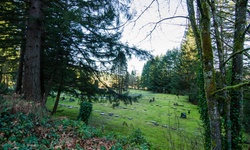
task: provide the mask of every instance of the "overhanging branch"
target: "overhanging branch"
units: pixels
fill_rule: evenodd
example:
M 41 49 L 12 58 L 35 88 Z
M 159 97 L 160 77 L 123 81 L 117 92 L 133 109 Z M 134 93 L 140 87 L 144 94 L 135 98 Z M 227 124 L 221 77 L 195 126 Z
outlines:
M 246 81 L 248 82 L 245 82 L 238 84 L 230 86 L 227 86 L 212 93 L 212 95 L 217 94 L 215 93 L 221 92 L 225 90 L 236 89 L 241 87 L 250 85 L 250 81 Z
M 246 48 L 246 49 L 241 50 L 234 53 L 223 63 L 223 65 L 224 67 L 226 63 L 236 55 L 246 51 L 250 50 L 250 48 Z

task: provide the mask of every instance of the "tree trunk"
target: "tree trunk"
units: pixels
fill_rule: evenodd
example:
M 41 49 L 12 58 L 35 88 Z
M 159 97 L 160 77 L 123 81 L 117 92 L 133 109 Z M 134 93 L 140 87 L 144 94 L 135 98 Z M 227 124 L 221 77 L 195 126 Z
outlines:
M 2 83 L 3 75 L 3 68 L 4 67 L 0 66 L 0 85 Z
M 23 75 L 24 58 L 25 49 L 25 39 L 22 41 L 20 53 L 19 63 L 18 70 L 17 81 L 15 91 L 16 93 L 21 94 L 22 85 Z M 24 35 L 23 38 L 25 38 L 24 36 L 26 35 Z
M 231 111 L 232 131 L 232 149 L 238 149 L 236 150 L 242 149 L 242 128 L 243 108 L 243 91 L 241 86 L 239 89 L 233 89 L 230 94 L 231 94 L 231 101 L 232 99 L 231 106 Z M 243 50 L 244 47 L 245 33 L 246 18 L 247 6 L 248 0 L 236 0 L 236 4 L 235 11 L 236 9 L 235 15 L 236 15 L 235 19 L 234 40 L 233 53 Z M 242 82 L 243 74 L 243 54 L 242 52 L 237 54 L 233 57 L 232 64 L 232 71 L 231 86 L 236 85 Z
M 207 103 L 208 111 L 208 112 L 210 123 L 210 127 L 211 131 L 210 135 L 211 135 L 211 145 L 213 150 L 221 150 L 222 148 L 221 130 L 220 117 L 218 109 L 218 103 L 214 94 L 212 93 L 216 91 L 216 89 L 215 76 L 213 62 L 213 55 L 211 39 L 210 26 L 209 4 L 205 1 L 200 1 L 200 5 L 198 6 L 201 14 L 201 29 L 202 51 L 203 61 L 202 59 L 203 65 L 204 86 Z
M 41 67 L 40 68 L 41 62 L 40 64 L 41 56 L 41 47 L 42 43 L 41 38 L 43 30 L 42 27 L 42 12 L 41 7 L 42 9 L 42 4 L 41 0 L 30 0 L 29 13 L 27 32 L 26 39 L 27 37 L 26 43 L 25 60 L 24 81 L 23 85 L 24 87 L 24 94 L 26 99 L 36 101 L 40 103 L 42 99 L 41 90 L 40 73 Z
M 225 56 L 224 55 L 224 51 L 221 37 L 222 38 L 221 34 L 219 30 L 219 25 L 217 17 L 216 10 L 215 1 L 213 0 L 211 3 L 211 7 L 213 20 L 213 24 L 215 35 L 216 44 L 218 53 L 219 61 L 219 71 L 220 69 L 219 78 L 220 82 L 219 88 L 223 88 L 227 86 L 226 79 L 226 69 L 224 64 L 224 60 Z M 232 149 L 231 140 L 231 130 L 230 109 L 230 102 L 231 104 L 230 98 L 228 94 L 228 91 L 225 90 L 220 93 L 220 95 L 223 95 L 218 98 L 220 105 L 223 112 L 223 116 L 225 119 L 224 125 L 226 134 L 226 144 L 224 147 L 225 149 L 230 150 Z
M 59 102 L 60 98 L 61 90 L 61 84 L 58 89 L 56 98 L 55 103 L 53 109 L 51 113 L 52 115 L 56 113 Z
M 189 14 L 189 18 L 191 25 L 195 38 L 196 45 L 198 50 L 199 58 L 200 59 L 202 59 L 202 55 L 201 40 L 200 34 L 197 26 L 195 15 L 194 4 L 193 0 L 186 0 L 187 4 L 188 14 Z

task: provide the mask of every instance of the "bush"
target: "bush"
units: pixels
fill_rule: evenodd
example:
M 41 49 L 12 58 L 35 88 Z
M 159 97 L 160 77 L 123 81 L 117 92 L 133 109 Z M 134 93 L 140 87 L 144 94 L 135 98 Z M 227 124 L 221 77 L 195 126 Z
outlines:
M 133 131 L 129 137 L 129 140 L 132 145 L 134 143 L 136 145 L 140 145 L 148 143 L 147 141 L 142 134 L 141 130 L 140 129 L 136 129 L 134 132 Z
M 78 116 L 78 120 L 80 120 L 86 123 L 87 125 L 88 123 L 88 121 L 90 117 L 92 111 L 93 105 L 92 107 L 92 103 L 83 101 L 84 102 L 81 102 L 80 106 L 80 110 Z
M 0 94 L 6 94 L 8 91 L 8 86 L 6 84 L 0 83 Z
M 243 122 L 245 130 L 249 135 L 250 133 L 250 109 L 244 109 L 244 113 L 243 117 L 244 115 Z M 249 102 L 250 96 L 250 88 L 245 88 L 244 93 L 244 108 L 249 108 L 250 106 L 250 100 Z

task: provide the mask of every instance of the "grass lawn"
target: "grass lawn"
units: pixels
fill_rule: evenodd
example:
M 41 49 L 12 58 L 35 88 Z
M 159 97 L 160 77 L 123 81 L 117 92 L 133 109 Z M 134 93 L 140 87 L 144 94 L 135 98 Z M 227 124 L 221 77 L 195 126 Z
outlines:
M 147 91 L 137 90 L 131 90 L 129 94 L 142 94 L 142 98 L 138 102 L 131 105 L 125 105 L 121 103 L 120 106 L 113 109 L 112 106 L 109 102 L 105 103 L 93 103 L 93 111 L 89 123 L 89 125 L 101 128 L 103 132 L 108 133 L 114 132 L 117 136 L 130 135 L 135 130 L 139 128 L 142 132 L 145 138 L 153 144 L 154 149 L 160 149 L 164 150 L 171 149 L 203 149 L 203 142 L 201 122 L 197 106 L 190 104 L 187 100 L 187 96 L 180 96 L 178 97 L 174 95 L 164 94 L 158 94 Z M 65 96 L 67 100 L 60 100 L 58 109 L 57 116 L 66 116 L 72 119 L 76 119 L 78 114 L 79 108 L 78 101 L 73 102 L 69 102 L 69 97 Z M 54 101 L 50 98 L 47 103 L 48 108 L 52 109 Z M 182 112 L 187 114 L 187 119 L 180 118 Z M 155 102 L 149 102 L 151 98 L 155 98 Z M 173 104 L 178 103 L 178 106 Z M 190 114 L 187 112 L 190 111 Z

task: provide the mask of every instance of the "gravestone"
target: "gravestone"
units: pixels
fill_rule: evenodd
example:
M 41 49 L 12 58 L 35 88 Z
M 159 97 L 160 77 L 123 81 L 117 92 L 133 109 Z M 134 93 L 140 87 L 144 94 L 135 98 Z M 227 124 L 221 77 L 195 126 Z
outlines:
M 183 113 L 182 111 L 180 118 L 185 118 L 183 119 L 187 118 L 186 113 Z
M 71 102 L 75 102 L 75 99 L 71 98 L 68 100 Z
M 115 114 L 110 112 L 108 114 L 109 116 L 113 116 Z
M 159 126 L 160 125 L 156 122 L 158 121 L 151 121 L 151 124 L 152 122 L 155 126 Z

